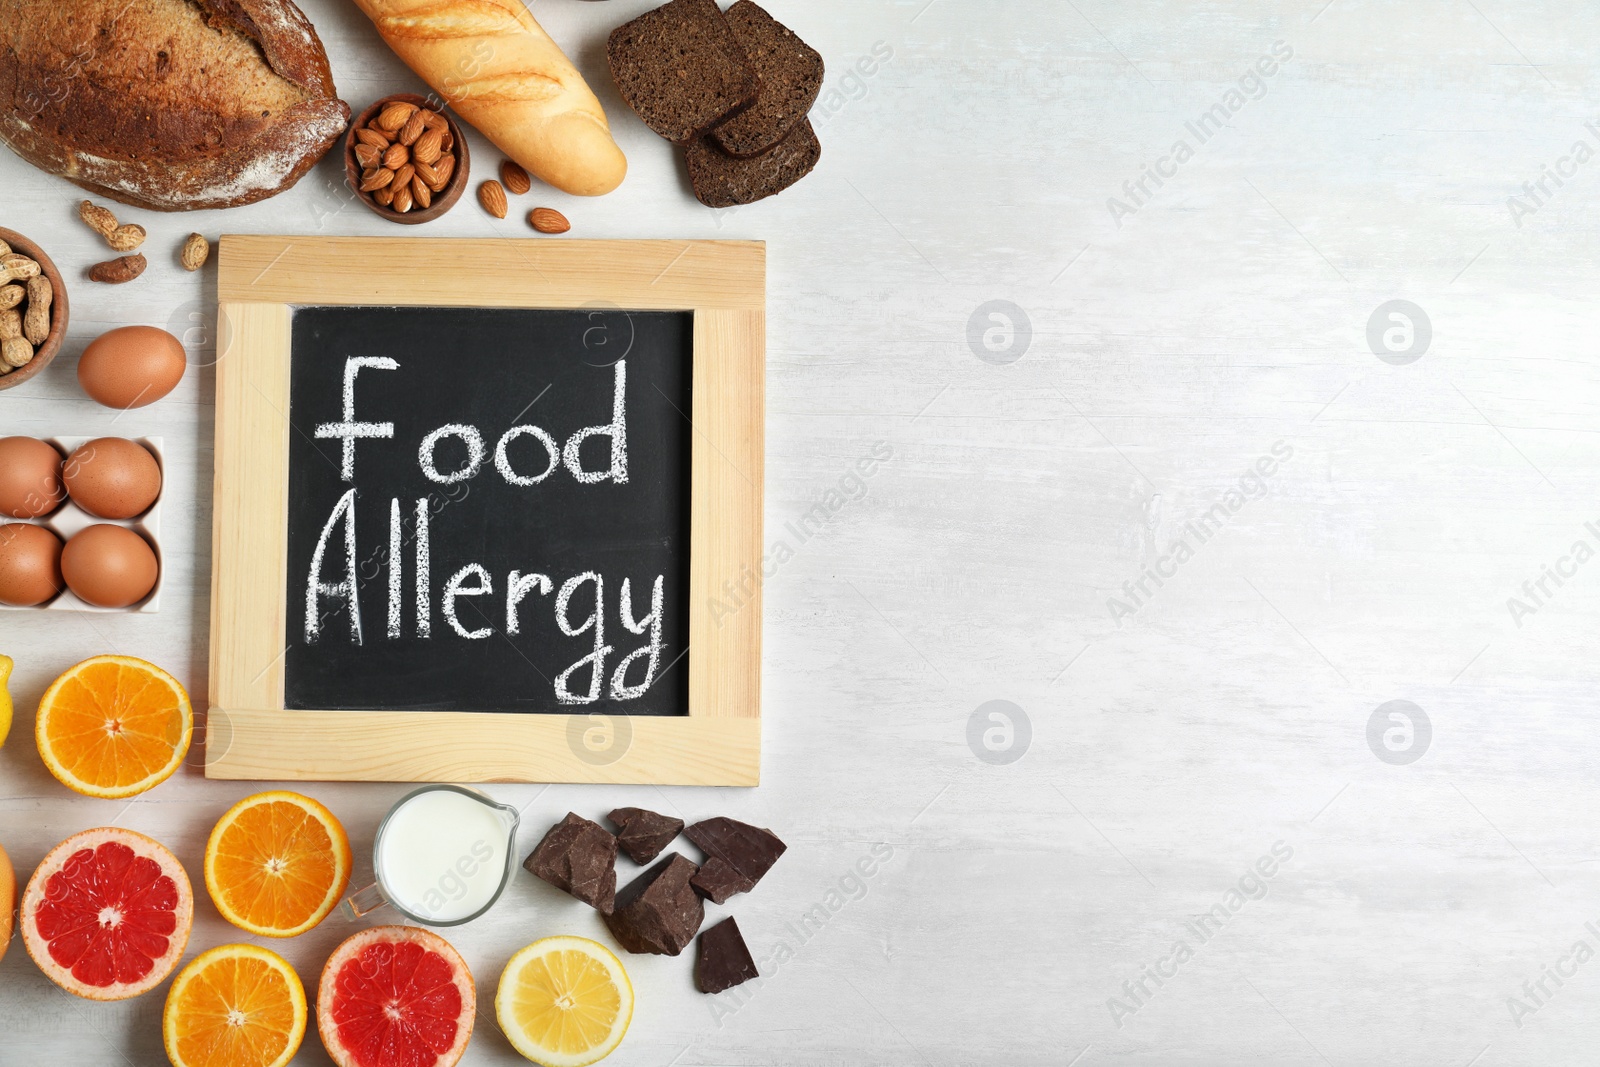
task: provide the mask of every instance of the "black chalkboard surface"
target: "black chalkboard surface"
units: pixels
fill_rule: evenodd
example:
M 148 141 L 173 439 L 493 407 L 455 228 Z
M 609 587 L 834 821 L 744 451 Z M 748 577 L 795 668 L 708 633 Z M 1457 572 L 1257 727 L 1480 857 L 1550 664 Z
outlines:
M 294 311 L 292 329 L 285 707 L 297 708 L 677 715 L 688 711 L 688 590 L 693 313 L 685 312 L 302 306 Z

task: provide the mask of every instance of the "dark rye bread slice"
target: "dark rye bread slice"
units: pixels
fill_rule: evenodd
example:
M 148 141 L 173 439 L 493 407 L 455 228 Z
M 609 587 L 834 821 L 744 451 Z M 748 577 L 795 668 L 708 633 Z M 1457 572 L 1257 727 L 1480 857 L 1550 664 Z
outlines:
M 739 0 L 724 14 L 758 74 L 760 89 L 755 104 L 712 129 L 710 136 L 726 153 L 739 158 L 754 158 L 777 146 L 809 112 L 823 85 L 825 70 L 822 56 L 752 0 Z
M 697 199 L 708 207 L 722 208 L 751 203 L 779 193 L 804 177 L 814 168 L 821 155 L 820 144 L 808 119 L 803 121 L 778 145 L 765 155 L 749 160 L 735 158 L 724 152 L 708 138 L 702 138 L 686 150 L 689 177 Z
M 674 144 L 687 145 L 720 122 L 754 103 L 760 80 L 715 0 L 673 0 L 615 29 L 609 37 L 607 51 L 609 66 L 622 96 L 648 127 Z

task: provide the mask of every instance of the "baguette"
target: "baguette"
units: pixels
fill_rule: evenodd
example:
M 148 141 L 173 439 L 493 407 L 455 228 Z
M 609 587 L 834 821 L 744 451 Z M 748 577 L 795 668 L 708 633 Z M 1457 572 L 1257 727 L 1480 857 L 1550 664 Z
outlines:
M 512 159 L 554 187 L 576 195 L 602 195 L 618 187 L 627 172 L 626 158 L 613 139 L 602 106 L 574 66 L 518 0 L 355 0 L 393 51 L 467 121 Z

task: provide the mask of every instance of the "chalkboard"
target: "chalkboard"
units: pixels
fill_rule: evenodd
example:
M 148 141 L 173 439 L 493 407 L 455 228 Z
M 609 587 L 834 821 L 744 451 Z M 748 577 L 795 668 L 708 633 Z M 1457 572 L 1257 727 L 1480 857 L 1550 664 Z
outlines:
M 294 308 L 290 344 L 285 708 L 678 715 L 688 712 L 689 578 L 693 313 L 682 311 L 338 306 Z

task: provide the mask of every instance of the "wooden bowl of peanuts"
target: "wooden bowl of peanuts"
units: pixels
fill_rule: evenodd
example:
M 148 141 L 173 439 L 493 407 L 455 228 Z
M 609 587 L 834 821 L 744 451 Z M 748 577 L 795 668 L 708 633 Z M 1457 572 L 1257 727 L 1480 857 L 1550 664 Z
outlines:
M 34 377 L 56 357 L 66 333 L 69 309 L 65 285 L 55 265 L 39 246 L 24 236 L 8 229 L 0 228 L 0 289 L 0 390 L 15 387 Z
M 354 119 L 347 135 L 345 147 L 347 183 L 359 200 L 380 217 L 402 224 L 420 224 L 442 216 L 459 200 L 468 183 L 469 150 L 460 128 L 437 102 L 412 94 L 395 94 L 375 102 Z

